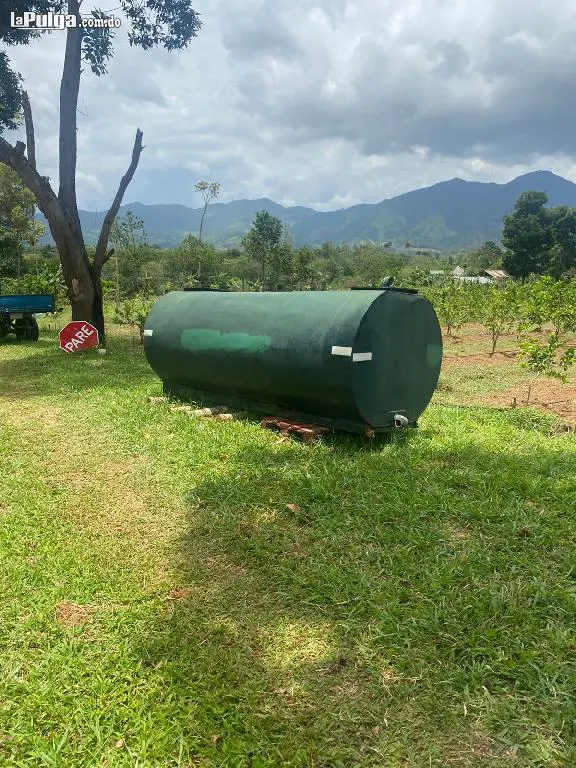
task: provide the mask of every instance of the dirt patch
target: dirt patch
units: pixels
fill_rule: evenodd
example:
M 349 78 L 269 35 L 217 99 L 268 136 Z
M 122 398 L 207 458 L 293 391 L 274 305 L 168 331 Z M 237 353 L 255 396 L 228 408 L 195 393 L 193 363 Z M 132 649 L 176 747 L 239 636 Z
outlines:
M 445 533 L 447 539 L 454 542 L 463 542 L 469 540 L 471 535 L 469 531 L 463 528 L 453 525 L 447 525 Z
M 576 381 L 565 385 L 561 382 L 551 379 L 536 380 L 532 387 L 529 404 L 545 413 L 556 415 L 569 425 L 576 425 Z M 501 392 L 496 392 L 479 399 L 483 404 L 502 407 L 524 406 L 528 389 L 528 383 L 522 383 Z
M 84 488 L 89 487 L 93 484 L 93 479 L 87 475 L 81 474 L 75 474 L 73 473 L 68 476 L 67 481 L 70 486 L 75 490 L 80 490 Z
M 168 592 L 166 596 L 166 600 L 173 601 L 181 601 L 187 599 L 192 593 L 192 589 L 186 588 L 173 588 Z
M 460 355 L 447 355 L 443 357 L 443 367 L 470 366 L 502 365 L 516 360 L 518 354 L 518 350 L 508 350 L 504 351 L 497 351 L 492 355 L 488 353 L 458 354 Z
M 389 667 L 382 667 L 380 671 L 381 679 L 384 683 L 397 682 L 401 680 L 401 676 L 397 674 L 394 670 Z
M 81 626 L 90 621 L 95 608 L 94 606 L 86 605 L 81 605 L 66 601 L 62 601 L 56 605 L 55 610 L 56 618 L 61 627 L 69 628 Z

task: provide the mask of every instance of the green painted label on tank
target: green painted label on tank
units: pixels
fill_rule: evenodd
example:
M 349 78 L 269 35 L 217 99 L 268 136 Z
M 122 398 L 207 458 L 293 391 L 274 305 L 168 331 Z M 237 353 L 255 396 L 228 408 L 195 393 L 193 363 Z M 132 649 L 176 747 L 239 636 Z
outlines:
M 433 367 L 437 366 L 440 362 L 442 358 L 442 349 L 440 345 L 434 344 L 428 344 L 426 351 L 427 361 L 429 366 Z
M 193 351 L 218 351 L 243 352 L 254 354 L 266 351 L 272 345 L 270 336 L 254 335 L 243 333 L 222 333 L 218 331 L 209 329 L 187 329 L 181 332 L 180 342 L 183 348 Z

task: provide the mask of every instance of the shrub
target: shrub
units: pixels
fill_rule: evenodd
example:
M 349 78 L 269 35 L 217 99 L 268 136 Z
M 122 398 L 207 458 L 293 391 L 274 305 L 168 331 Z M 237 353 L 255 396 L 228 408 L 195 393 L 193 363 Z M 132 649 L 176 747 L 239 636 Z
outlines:
M 136 294 L 133 298 L 125 300 L 120 306 L 114 318 L 116 323 L 137 327 L 140 335 L 140 342 L 143 343 L 144 327 L 146 319 L 155 301 L 155 299 Z

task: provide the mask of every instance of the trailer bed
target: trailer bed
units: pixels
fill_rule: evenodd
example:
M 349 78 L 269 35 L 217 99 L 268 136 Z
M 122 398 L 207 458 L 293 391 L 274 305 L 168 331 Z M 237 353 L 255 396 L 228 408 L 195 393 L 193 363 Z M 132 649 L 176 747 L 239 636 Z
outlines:
M 55 296 L 50 294 L 16 295 L 0 295 L 0 314 L 9 314 L 11 315 L 20 313 L 27 314 L 35 314 L 50 313 L 55 311 Z

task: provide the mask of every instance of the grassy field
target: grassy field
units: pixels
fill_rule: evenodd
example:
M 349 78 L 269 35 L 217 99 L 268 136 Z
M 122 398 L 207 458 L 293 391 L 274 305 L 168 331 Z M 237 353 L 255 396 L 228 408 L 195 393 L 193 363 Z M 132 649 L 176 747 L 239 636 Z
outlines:
M 0 766 L 273 768 L 278 767 L 576 766 L 576 439 L 554 415 L 531 409 L 481 406 L 478 402 L 523 388 L 528 378 L 510 357 L 446 362 L 440 387 L 418 430 L 379 445 L 337 436 L 312 446 L 279 439 L 252 420 L 230 423 L 193 420 L 145 400 L 162 389 L 128 330 L 111 328 L 107 354 L 66 355 L 57 349 L 54 329 L 35 343 L 0 345 Z M 446 356 L 486 351 L 473 328 L 445 348 Z

